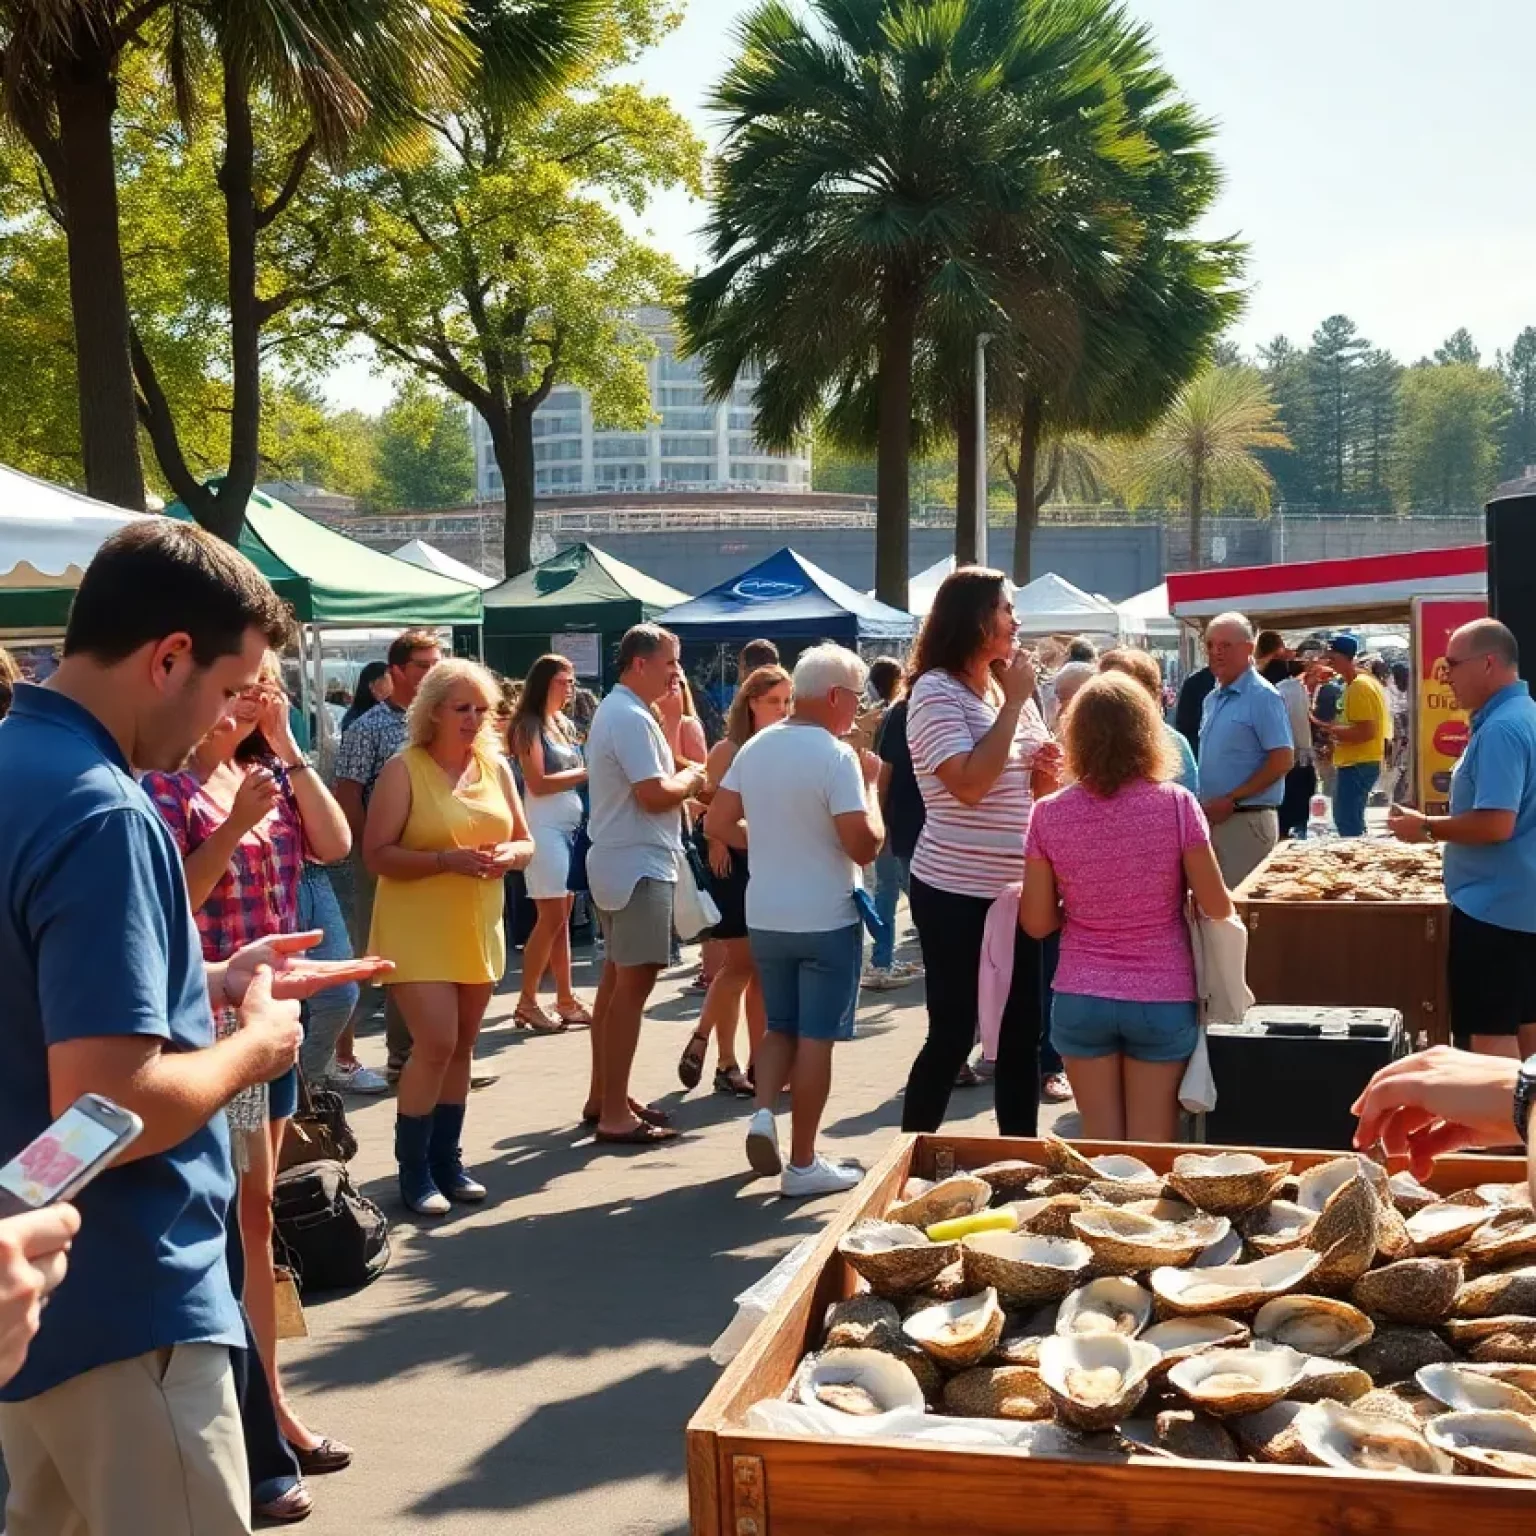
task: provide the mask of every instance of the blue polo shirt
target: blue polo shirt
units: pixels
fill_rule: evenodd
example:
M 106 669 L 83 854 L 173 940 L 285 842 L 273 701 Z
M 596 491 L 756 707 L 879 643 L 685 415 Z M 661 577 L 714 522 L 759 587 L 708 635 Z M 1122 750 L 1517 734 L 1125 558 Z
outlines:
M 1287 709 L 1276 689 L 1251 666 L 1232 684 L 1215 688 L 1205 699 L 1202 710 L 1199 761 L 1199 796 L 1204 801 L 1226 796 L 1258 772 L 1269 752 L 1281 748 L 1292 750 L 1293 740 Z M 1243 805 L 1279 808 L 1284 796 L 1284 775 L 1259 794 L 1243 801 Z
M 1444 845 L 1444 881 L 1450 903 L 1473 918 L 1506 929 L 1536 934 L 1536 705 L 1525 682 L 1516 682 L 1502 689 L 1472 716 L 1468 747 L 1454 769 L 1451 780 L 1450 809 L 1452 816 L 1474 810 L 1514 811 L 1516 815 L 1515 833 L 1507 842 L 1484 846 Z
M 89 712 L 52 690 L 18 684 L 12 711 L 0 725 L 0 1161 L 8 1160 L 51 1122 L 46 1050 L 52 1044 L 89 1036 L 140 1035 L 162 1040 L 170 1052 L 208 1047 L 214 1035 L 200 947 L 176 845 L 111 737 Z M 220 1114 L 176 1148 L 105 1171 L 77 1199 L 82 1220 L 65 1279 L 51 1300 L 25 1366 L 0 1392 L 0 1400 L 21 1402 L 101 1365 L 183 1342 L 245 1343 L 226 1264 L 226 1213 L 235 1189 L 225 1117 Z

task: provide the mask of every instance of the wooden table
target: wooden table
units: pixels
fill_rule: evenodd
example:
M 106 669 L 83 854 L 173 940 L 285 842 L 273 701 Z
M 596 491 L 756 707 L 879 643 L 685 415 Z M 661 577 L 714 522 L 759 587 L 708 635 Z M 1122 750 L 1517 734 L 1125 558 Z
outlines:
M 826 1307 L 855 1292 L 856 1278 L 835 1250 L 839 1238 L 858 1220 L 883 1213 L 910 1176 L 933 1177 L 1007 1158 L 1041 1161 L 1039 1141 L 904 1135 L 851 1195 L 776 1308 L 761 1324 L 687 1427 L 687 1463 L 693 1536 L 1118 1536 L 1446 1536 L 1527 1536 L 1536 1526 L 1536 1484 L 1491 1478 L 1395 1476 L 1299 1467 L 1143 1459 L 1121 1464 L 1044 1460 L 1008 1450 L 917 1445 L 899 1440 L 833 1441 L 745 1431 L 742 1420 L 753 1403 L 782 1394 L 803 1355 L 818 1344 Z M 1431 1184 L 1445 1194 L 1484 1182 L 1525 1180 L 1524 1161 L 1466 1156 L 1443 1159 Z M 1186 1147 L 1078 1143 L 1085 1153 L 1130 1152 L 1163 1172 Z M 1297 1170 L 1339 1154 L 1260 1151 L 1267 1159 L 1289 1158 Z

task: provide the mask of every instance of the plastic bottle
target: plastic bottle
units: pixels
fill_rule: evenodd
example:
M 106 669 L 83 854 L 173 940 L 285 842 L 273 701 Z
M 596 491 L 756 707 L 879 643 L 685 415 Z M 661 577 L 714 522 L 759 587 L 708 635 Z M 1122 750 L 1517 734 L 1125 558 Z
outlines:
M 1307 841 L 1318 840 L 1323 841 L 1336 839 L 1337 833 L 1331 815 L 1329 802 L 1326 796 L 1320 793 L 1313 796 L 1310 801 L 1310 813 L 1306 831 Z

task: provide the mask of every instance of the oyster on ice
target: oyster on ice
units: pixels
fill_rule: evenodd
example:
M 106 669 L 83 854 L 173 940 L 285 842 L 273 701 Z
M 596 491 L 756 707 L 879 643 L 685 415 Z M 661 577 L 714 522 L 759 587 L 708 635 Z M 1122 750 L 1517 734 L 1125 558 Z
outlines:
M 1296 1434 L 1309 1455 L 1322 1465 L 1386 1473 L 1448 1473 L 1453 1469 L 1450 1456 L 1432 1446 L 1423 1434 L 1400 1419 L 1354 1410 L 1329 1400 L 1305 1406 L 1295 1419 Z
M 1039 1372 L 1061 1421 L 1081 1430 L 1106 1429 L 1130 1414 L 1146 1392 L 1148 1376 L 1161 1356 L 1154 1346 L 1116 1334 L 1067 1337 L 1056 1335 L 1041 1342 Z
M 1284 1346 L 1212 1350 L 1176 1364 L 1168 1373 L 1168 1382 L 1197 1407 L 1222 1419 L 1255 1412 L 1283 1400 L 1302 1378 L 1308 1357 Z

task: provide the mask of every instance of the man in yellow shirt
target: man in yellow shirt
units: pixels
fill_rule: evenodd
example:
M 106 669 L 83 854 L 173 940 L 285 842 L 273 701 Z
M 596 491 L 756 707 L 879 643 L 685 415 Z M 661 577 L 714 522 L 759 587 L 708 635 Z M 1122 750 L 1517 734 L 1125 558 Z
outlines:
M 1325 728 L 1336 742 L 1333 759 L 1337 774 L 1334 803 L 1334 820 L 1340 836 L 1357 837 L 1365 835 L 1367 802 L 1381 772 L 1386 745 L 1391 736 L 1390 712 L 1385 693 L 1374 677 L 1356 665 L 1360 643 L 1355 636 L 1344 634 L 1333 637 L 1326 659 L 1345 685 L 1338 719 Z

